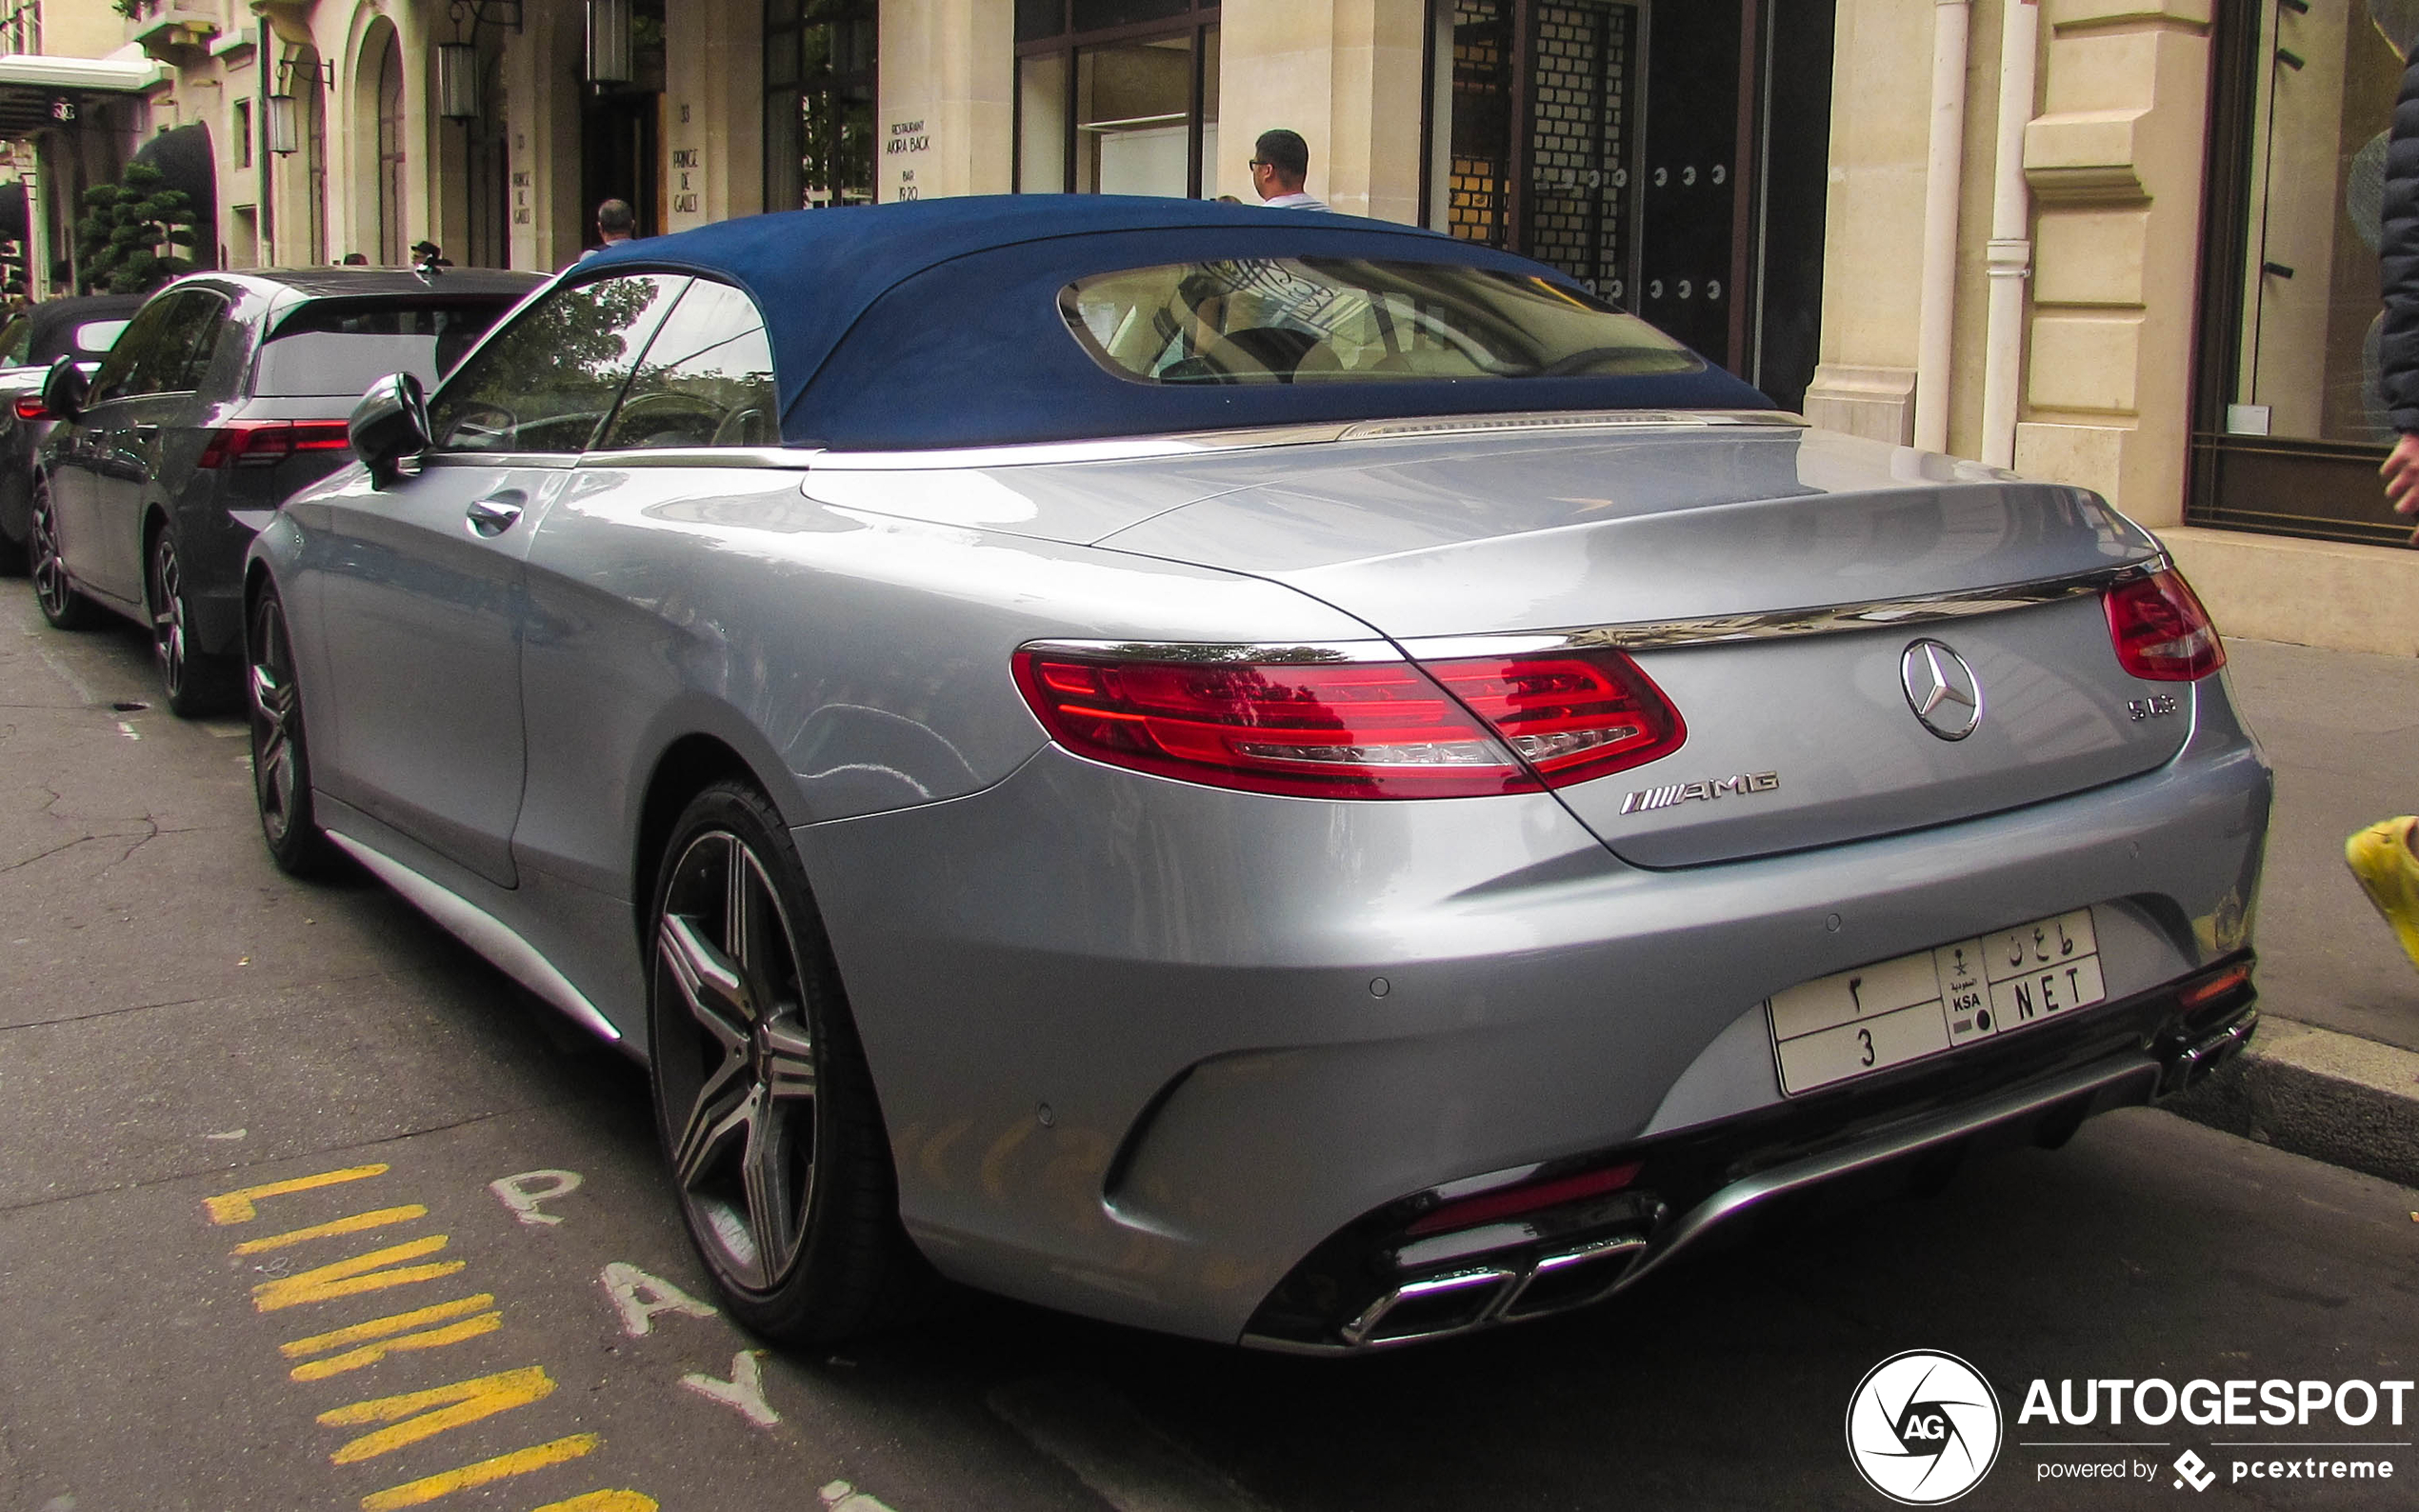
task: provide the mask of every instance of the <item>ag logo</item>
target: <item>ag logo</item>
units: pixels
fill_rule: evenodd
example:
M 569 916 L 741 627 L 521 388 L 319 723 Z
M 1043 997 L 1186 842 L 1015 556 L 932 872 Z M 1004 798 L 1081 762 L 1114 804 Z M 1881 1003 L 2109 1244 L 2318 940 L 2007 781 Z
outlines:
M 1884 1361 L 1868 1373 L 1852 1396 L 1847 1419 L 1847 1439 L 1853 1462 L 1869 1485 L 1893 1501 L 1909 1505 L 1936 1505 L 1956 1500 L 1987 1477 L 2002 1445 L 2002 1418 L 1996 1395 L 1975 1369 L 1958 1357 L 1931 1351 L 1907 1351 Z

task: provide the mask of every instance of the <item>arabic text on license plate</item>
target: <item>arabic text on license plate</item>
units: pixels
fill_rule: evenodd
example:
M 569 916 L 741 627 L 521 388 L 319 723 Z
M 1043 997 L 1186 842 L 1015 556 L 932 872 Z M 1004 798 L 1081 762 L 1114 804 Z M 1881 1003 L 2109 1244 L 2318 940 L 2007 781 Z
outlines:
M 2084 908 L 1801 984 L 1768 1000 L 1768 1012 L 1783 1090 L 1792 1096 L 1934 1054 L 2106 1000 L 2091 909 Z

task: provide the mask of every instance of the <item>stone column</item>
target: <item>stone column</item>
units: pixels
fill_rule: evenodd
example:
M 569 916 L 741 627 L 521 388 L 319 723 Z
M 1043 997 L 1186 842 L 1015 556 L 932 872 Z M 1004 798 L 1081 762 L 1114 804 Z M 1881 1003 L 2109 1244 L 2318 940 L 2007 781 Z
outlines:
M 1422 0 L 1229 0 L 1222 7 L 1220 129 L 1215 173 L 1205 170 L 1205 195 L 1231 193 L 1249 204 L 1253 197 L 1248 165 L 1259 133 L 1282 126 L 1301 132 L 1310 149 L 1308 190 L 1340 212 L 1415 224 L 1423 168 L 1419 155 L 1426 14 Z
M 1935 6 L 1896 0 L 1840 0 L 1835 26 L 1829 183 L 1826 219 L 1820 360 L 1805 402 L 1807 414 L 1817 425 L 1895 444 L 1911 446 L 1919 315 L 1915 295 L 1922 261 Z M 1987 38 L 1992 30 L 1978 13 L 1970 30 Z
M 667 92 L 663 107 L 667 231 L 677 231 L 762 209 L 763 9 L 752 0 L 701 0 L 694 4 L 667 8 Z
M 950 195 L 1009 192 L 1012 183 L 1014 57 L 1012 0 L 885 0 L 879 10 L 874 171 L 877 198 L 882 203 Z
M 2185 489 L 2206 148 L 2211 0 L 2046 0 L 2051 37 L 2043 60 L 2044 112 L 2027 129 L 2025 165 L 2037 208 L 2027 407 L 2017 431 L 2016 465 L 2020 471 L 2094 488 L 2146 526 L 2180 522 Z

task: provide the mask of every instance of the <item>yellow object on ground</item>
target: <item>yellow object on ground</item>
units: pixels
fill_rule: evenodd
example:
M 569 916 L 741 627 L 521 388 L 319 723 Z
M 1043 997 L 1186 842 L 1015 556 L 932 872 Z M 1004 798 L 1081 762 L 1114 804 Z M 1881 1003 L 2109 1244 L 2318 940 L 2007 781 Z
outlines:
M 2419 966 L 2419 858 L 2412 855 L 2408 837 L 2417 818 L 2399 816 L 2371 826 L 2348 838 L 2345 847 L 2346 862 L 2377 909 L 2393 930 L 2407 955 Z

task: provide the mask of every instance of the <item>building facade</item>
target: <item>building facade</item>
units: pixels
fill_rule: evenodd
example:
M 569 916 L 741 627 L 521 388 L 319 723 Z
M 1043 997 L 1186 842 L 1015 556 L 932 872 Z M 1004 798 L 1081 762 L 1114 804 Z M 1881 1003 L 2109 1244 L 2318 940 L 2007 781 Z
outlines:
M 2379 501 L 2372 472 L 2388 440 L 2375 407 L 2376 201 L 2388 111 L 2419 20 L 2419 0 L 74 0 L 82 52 L 123 73 L 109 89 L 42 96 L 99 125 L 18 127 L 36 103 L 9 70 L 71 53 L 42 30 L 35 59 L 0 58 L 0 126 L 58 158 L 58 201 L 176 131 L 207 145 L 215 259 L 227 264 L 403 261 L 425 239 L 458 263 L 553 269 L 592 241 L 596 202 L 629 199 L 644 235 L 778 209 L 1000 191 L 1250 195 L 1249 165 L 1259 131 L 1284 125 L 1310 143 L 1310 190 L 1339 210 L 1424 225 L 1548 260 L 1826 425 L 2091 487 L 2164 535 L 2235 632 L 2419 653 L 2418 560 Z

